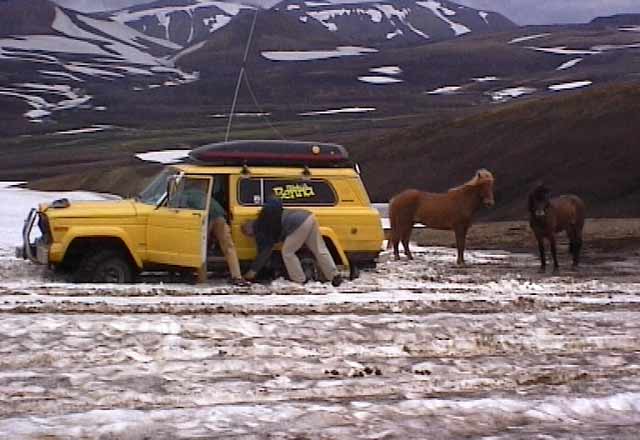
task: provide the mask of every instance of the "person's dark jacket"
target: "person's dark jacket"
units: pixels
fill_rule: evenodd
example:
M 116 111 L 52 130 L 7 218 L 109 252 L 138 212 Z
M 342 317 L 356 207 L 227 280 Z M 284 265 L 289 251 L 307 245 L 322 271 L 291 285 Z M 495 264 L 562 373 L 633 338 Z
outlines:
M 267 264 L 274 249 L 275 245 L 284 240 L 287 236 L 295 231 L 311 214 L 308 210 L 284 210 L 279 199 L 275 201 L 268 201 L 262 208 L 254 225 L 254 230 L 258 253 L 256 259 L 251 266 L 251 270 L 257 273 Z
M 266 201 L 263 207 L 259 212 L 258 217 L 253 226 L 256 243 L 258 251 L 258 256 L 251 266 L 251 270 L 257 273 L 262 269 L 268 261 L 274 246 L 281 240 L 282 230 L 282 217 L 283 207 L 280 199 L 271 199 Z

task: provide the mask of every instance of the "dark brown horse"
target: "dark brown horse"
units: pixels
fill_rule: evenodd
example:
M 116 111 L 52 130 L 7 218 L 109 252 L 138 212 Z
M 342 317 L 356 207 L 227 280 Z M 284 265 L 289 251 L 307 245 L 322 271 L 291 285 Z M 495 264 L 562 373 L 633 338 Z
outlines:
M 445 193 L 432 193 L 411 189 L 403 191 L 392 198 L 389 205 L 389 215 L 391 227 L 391 244 L 393 245 L 395 258 L 399 260 L 399 242 L 402 242 L 406 254 L 409 259 L 413 259 L 409 246 L 410 237 L 414 223 L 421 223 L 430 228 L 441 230 L 451 230 L 455 232 L 458 255 L 456 260 L 459 265 L 464 264 L 464 253 L 467 232 L 471 224 L 474 214 L 483 204 L 488 207 L 494 205 L 493 187 L 494 183 L 494 177 L 488 170 L 480 169 L 470 181 Z
M 530 224 L 538 243 L 541 264 L 540 271 L 544 272 L 546 268 L 546 263 L 544 239 L 548 239 L 554 264 L 554 272 L 558 271 L 559 267 L 557 259 L 555 234 L 562 231 L 566 231 L 569 242 L 569 250 L 573 258 L 573 267 L 578 266 L 582 244 L 582 232 L 585 220 L 585 206 L 583 201 L 575 195 L 566 195 L 550 198 L 550 191 L 545 185 L 539 185 L 529 194 L 528 205 Z

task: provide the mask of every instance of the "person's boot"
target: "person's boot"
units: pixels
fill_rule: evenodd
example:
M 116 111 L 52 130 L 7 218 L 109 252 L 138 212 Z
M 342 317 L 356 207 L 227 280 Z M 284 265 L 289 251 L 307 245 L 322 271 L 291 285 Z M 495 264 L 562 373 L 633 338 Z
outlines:
M 242 278 L 231 278 L 230 282 L 231 282 L 232 285 L 237 286 L 244 286 L 244 287 L 252 285 L 251 284 L 251 282 Z
M 337 287 L 341 285 L 343 281 L 343 279 L 341 275 L 340 274 L 336 274 L 331 281 L 332 286 Z

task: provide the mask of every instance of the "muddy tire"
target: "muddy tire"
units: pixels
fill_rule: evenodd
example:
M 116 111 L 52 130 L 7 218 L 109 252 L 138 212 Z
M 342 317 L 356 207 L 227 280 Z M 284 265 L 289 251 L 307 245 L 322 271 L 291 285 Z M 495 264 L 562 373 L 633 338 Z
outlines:
M 75 273 L 73 277 L 74 282 L 83 283 L 112 283 L 117 284 L 128 283 L 132 283 L 134 279 L 134 270 L 128 258 L 120 252 L 112 250 L 102 250 L 88 256 L 81 264 Z

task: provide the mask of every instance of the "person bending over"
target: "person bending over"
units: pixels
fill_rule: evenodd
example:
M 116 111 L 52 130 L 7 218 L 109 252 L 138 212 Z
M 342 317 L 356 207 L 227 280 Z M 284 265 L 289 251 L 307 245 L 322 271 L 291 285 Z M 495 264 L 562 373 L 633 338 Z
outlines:
M 268 261 L 277 243 L 283 242 L 281 253 L 289 277 L 292 281 L 303 284 L 307 280 L 300 261 L 295 253 L 305 244 L 313 255 L 321 272 L 326 280 L 331 280 L 332 285 L 337 287 L 341 284 L 342 278 L 338 272 L 334 261 L 319 231 L 319 225 L 313 213 L 300 209 L 283 209 L 282 204 L 277 198 L 267 201 L 259 213 L 256 221 L 247 223 L 243 227 L 245 234 L 255 237 L 258 250 L 258 256 L 245 276 L 246 280 L 254 280 L 256 276 Z

